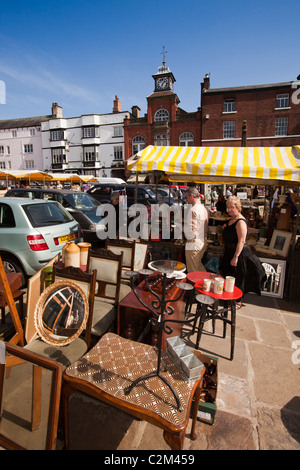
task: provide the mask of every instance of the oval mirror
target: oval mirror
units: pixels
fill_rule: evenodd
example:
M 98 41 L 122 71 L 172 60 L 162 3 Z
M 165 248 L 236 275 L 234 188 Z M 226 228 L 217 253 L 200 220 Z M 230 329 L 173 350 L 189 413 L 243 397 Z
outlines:
M 73 281 L 57 281 L 44 290 L 38 301 L 34 314 L 34 320 L 36 329 L 39 335 L 46 343 L 56 346 L 64 346 L 69 344 L 78 337 L 85 327 L 88 317 L 89 310 L 87 298 L 81 287 Z

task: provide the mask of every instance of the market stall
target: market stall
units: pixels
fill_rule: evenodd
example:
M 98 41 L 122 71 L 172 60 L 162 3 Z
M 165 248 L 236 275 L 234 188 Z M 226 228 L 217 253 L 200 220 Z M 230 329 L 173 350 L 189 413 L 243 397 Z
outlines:
M 133 171 L 140 172 L 163 171 L 171 181 L 182 182 L 205 183 L 234 184 L 246 183 L 256 185 L 260 184 L 289 187 L 298 187 L 300 183 L 300 146 L 288 147 L 187 147 L 165 146 L 161 147 L 149 146 L 128 159 L 127 168 Z M 265 241 L 258 230 L 253 248 L 261 258 L 276 260 L 275 272 L 281 274 L 281 283 L 285 283 L 282 277 L 283 270 L 281 261 L 290 261 L 289 278 L 293 278 L 295 256 L 291 256 L 290 252 L 295 250 L 298 234 L 299 204 L 295 200 L 298 212 L 292 223 L 286 230 L 276 230 L 276 226 L 269 238 L 267 247 Z M 282 291 L 281 284 L 278 288 Z

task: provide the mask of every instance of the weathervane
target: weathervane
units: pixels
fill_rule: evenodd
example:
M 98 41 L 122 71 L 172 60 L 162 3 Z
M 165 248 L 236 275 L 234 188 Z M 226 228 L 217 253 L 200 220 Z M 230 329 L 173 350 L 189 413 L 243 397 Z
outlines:
M 168 51 L 165 50 L 165 46 L 163 44 L 163 49 L 161 53 L 163 56 L 163 65 L 165 65 L 165 55 Z

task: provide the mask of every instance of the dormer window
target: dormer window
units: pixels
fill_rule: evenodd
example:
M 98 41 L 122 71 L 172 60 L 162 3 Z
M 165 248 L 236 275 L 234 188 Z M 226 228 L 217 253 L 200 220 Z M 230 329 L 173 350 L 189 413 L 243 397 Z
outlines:
M 169 119 L 169 115 L 168 111 L 164 109 L 161 109 L 156 112 L 154 117 L 154 121 L 168 121 Z

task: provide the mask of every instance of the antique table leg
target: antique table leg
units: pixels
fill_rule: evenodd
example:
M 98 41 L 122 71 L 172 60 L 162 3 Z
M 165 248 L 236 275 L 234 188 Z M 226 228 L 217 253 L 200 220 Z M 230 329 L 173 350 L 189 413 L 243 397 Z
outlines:
M 185 436 L 185 429 L 180 432 L 174 433 L 164 430 L 163 435 L 164 438 L 166 442 L 171 448 L 173 450 L 182 450 Z
M 235 333 L 236 319 L 236 301 L 234 300 L 232 301 L 231 302 L 231 351 L 230 360 L 233 360 L 234 354 Z

